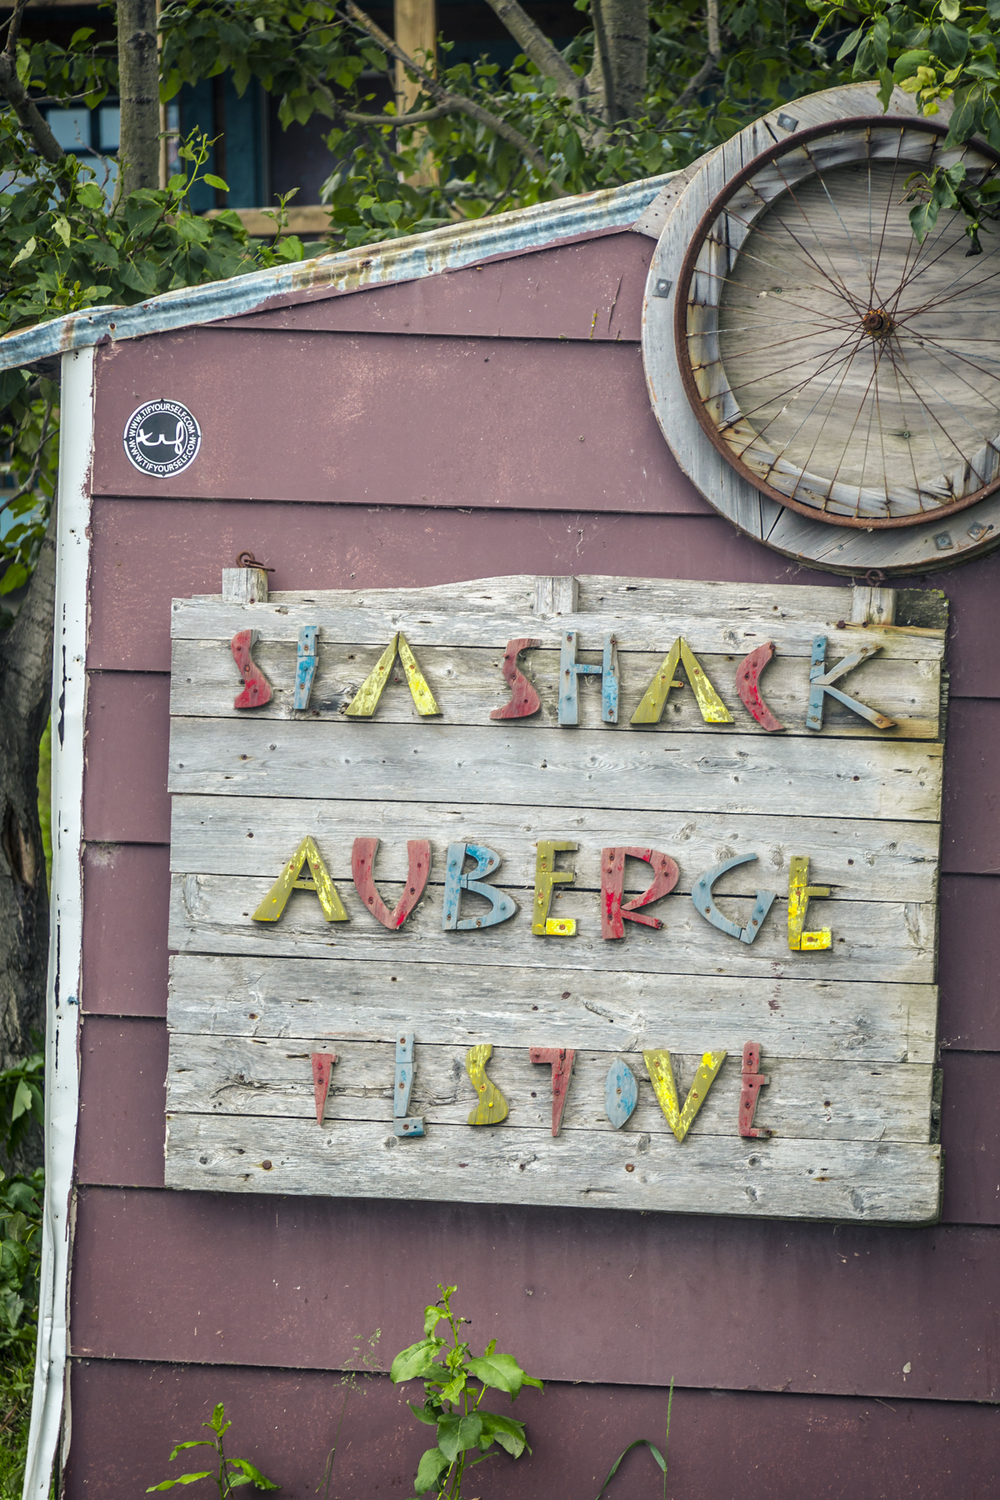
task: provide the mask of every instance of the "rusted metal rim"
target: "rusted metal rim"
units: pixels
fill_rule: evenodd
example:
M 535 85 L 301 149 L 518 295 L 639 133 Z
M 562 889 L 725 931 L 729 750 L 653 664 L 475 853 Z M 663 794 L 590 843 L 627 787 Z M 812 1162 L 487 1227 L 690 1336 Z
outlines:
M 729 465 L 760 492 L 780 505 L 816 521 L 839 527 L 847 526 L 863 531 L 894 529 L 932 523 L 971 507 L 1000 489 L 1000 472 L 992 482 L 959 500 L 908 516 L 880 518 L 843 516 L 794 500 L 761 479 L 728 445 L 709 415 L 695 381 L 689 355 L 687 321 L 688 295 L 698 256 L 715 221 L 734 195 L 764 166 L 819 138 L 850 134 L 875 128 L 915 130 L 942 137 L 948 135 L 948 125 L 919 117 L 876 115 L 823 123 L 794 133 L 756 156 L 735 175 L 707 209 L 689 243 L 679 273 L 674 305 L 674 336 L 679 374 L 691 407 L 707 436 Z M 999 165 L 1000 153 L 977 137 L 963 144 Z

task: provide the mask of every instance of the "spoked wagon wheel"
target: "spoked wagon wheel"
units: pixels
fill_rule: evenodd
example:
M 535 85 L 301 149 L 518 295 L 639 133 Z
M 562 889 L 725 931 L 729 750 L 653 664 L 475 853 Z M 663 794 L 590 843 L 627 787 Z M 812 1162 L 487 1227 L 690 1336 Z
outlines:
M 811 562 L 851 572 L 937 566 L 996 538 L 1000 507 L 1000 233 L 984 233 L 981 253 L 971 255 L 965 215 L 945 209 L 921 244 L 911 230 L 912 187 L 936 166 L 964 168 L 965 181 L 981 183 L 1000 174 L 1000 156 L 981 142 L 945 150 L 946 123 L 871 113 L 765 134 L 756 153 L 724 147 L 706 162 L 680 200 L 661 237 L 648 288 L 644 348 L 657 413 L 676 454 L 711 502 L 754 534 Z M 698 429 L 683 417 L 666 387 L 683 400 Z

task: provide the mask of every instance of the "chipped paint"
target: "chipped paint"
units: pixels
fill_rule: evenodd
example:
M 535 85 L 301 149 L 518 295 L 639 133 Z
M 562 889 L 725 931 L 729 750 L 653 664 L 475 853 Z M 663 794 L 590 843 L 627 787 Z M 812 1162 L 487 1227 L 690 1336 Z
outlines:
M 0 337 L 0 371 L 75 349 L 189 327 L 263 310 L 273 299 L 299 293 L 321 297 L 356 291 L 366 287 L 415 280 L 495 258 L 513 256 L 581 236 L 631 227 L 674 174 L 665 174 L 620 187 L 572 197 L 474 221 L 468 221 L 377 245 L 364 246 L 193 288 L 178 289 L 129 307 L 109 305 L 91 308 Z

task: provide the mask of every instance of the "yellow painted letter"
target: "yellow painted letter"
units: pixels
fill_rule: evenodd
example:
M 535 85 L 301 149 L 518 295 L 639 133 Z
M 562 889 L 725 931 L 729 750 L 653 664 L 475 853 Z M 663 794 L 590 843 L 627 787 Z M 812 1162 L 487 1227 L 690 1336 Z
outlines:
M 704 721 L 711 723 L 731 723 L 735 721 L 683 637 L 678 637 L 652 680 L 631 720 L 631 724 L 655 724 L 660 721 L 671 687 L 683 685 L 673 680 L 679 663 L 683 665 Z
M 679 1106 L 678 1096 L 669 1051 L 663 1050 L 644 1051 L 643 1055 L 659 1104 L 677 1140 L 683 1141 L 727 1055 L 727 1051 L 705 1052 L 683 1106 Z
M 555 857 L 557 853 L 577 851 L 578 846 L 576 842 L 539 841 L 536 846 L 536 874 L 533 905 L 532 930 L 533 935 L 556 937 L 569 937 L 576 933 L 576 920 L 571 918 L 562 919 L 549 917 L 553 885 L 570 883 L 575 880 L 575 871 L 555 870 Z
M 312 891 L 317 895 L 325 918 L 329 922 L 350 920 L 316 846 L 311 836 L 306 836 L 284 868 L 278 879 L 253 914 L 253 921 L 277 921 L 282 915 L 292 890 Z M 307 860 L 312 879 L 299 879 L 300 873 Z
M 812 951 L 829 949 L 832 944 L 832 934 L 829 928 L 808 932 L 803 930 L 810 898 L 829 898 L 830 887 L 808 886 L 809 870 L 809 857 L 792 856 L 789 865 L 788 918 L 788 940 L 790 951 Z

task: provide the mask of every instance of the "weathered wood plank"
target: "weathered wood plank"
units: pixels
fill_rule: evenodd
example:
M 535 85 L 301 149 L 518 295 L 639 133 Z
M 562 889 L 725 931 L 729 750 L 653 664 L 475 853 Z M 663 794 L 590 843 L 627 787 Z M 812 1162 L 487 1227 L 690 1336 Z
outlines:
M 680 1146 L 670 1134 L 657 1136 L 625 1127 L 621 1132 L 566 1131 L 554 1139 L 549 1131 L 437 1126 L 419 1141 L 402 1141 L 376 1122 L 341 1123 L 330 1126 L 266 1119 L 179 1115 L 169 1119 L 166 1182 L 168 1188 L 579 1206 L 841 1221 L 926 1223 L 938 1216 L 941 1150 L 933 1145 L 782 1140 L 749 1142 L 736 1137 L 692 1136 Z
M 698 1052 L 707 1035 L 735 1054 L 749 1036 L 760 1041 L 765 1053 L 791 1058 L 853 1060 L 867 1064 L 898 1062 L 931 1063 L 935 1055 L 937 991 L 929 985 L 778 978 L 735 978 L 716 974 L 679 977 L 526 966 L 477 966 L 472 984 L 465 964 L 425 963 L 417 970 L 391 962 L 339 961 L 334 968 L 305 959 L 177 954 L 172 960 L 168 1022 L 172 1032 L 301 1039 L 335 1035 L 356 1041 L 391 1041 L 399 1031 L 413 1030 L 462 1049 L 488 1033 L 510 1046 L 559 1045 L 569 1036 L 577 1047 L 640 1052 L 668 1033 L 680 1052 Z
M 534 609 L 535 579 L 528 575 L 419 589 L 273 593 L 267 603 L 237 606 L 214 594 L 172 601 L 173 639 L 228 639 L 240 629 L 257 628 L 264 640 L 296 640 L 302 625 L 319 625 L 321 639 L 328 644 L 362 643 L 382 649 L 393 633 L 401 629 L 412 647 L 435 645 L 503 649 L 509 639 L 530 634 L 555 647 L 562 621 L 571 618 L 577 627 L 598 636 L 615 632 L 623 650 L 666 653 L 676 636 L 683 635 L 696 653 L 743 656 L 767 639 L 774 640 L 778 654 L 808 657 L 813 634 L 827 633 L 831 652 L 847 652 L 861 627 L 850 624 L 851 597 L 844 589 L 699 583 L 672 580 L 580 578 L 577 614 L 559 617 Z M 945 633 L 865 627 L 865 640 L 881 646 L 884 657 L 908 660 L 941 660 Z
M 338 887 L 351 921 L 327 925 L 314 895 L 293 895 L 278 923 L 253 923 L 251 917 L 270 889 L 270 881 L 245 877 L 186 874 L 172 876 L 169 944 L 175 951 L 370 960 L 403 963 L 449 962 L 466 965 L 533 965 L 540 968 L 589 969 L 610 973 L 626 968 L 642 973 L 736 975 L 930 983 L 934 977 L 936 909 L 931 903 L 815 902 L 810 908 L 810 922 L 824 914 L 833 930 L 833 947 L 826 952 L 789 951 L 784 904 L 776 903 L 752 946 L 725 936 L 699 917 L 688 898 L 672 894 L 656 905 L 664 927 L 658 931 L 629 923 L 626 937 L 618 942 L 602 940 L 598 896 L 559 886 L 552 903 L 553 917 L 578 919 L 577 934 L 567 939 L 532 935 L 530 902 L 523 898 L 518 915 L 500 926 L 473 932 L 442 931 L 442 888 L 430 885 L 403 928 L 388 933 L 364 908 L 353 887 Z M 752 901 L 722 899 L 732 921 L 748 919 Z M 383 899 L 390 905 L 403 893 L 400 885 L 380 881 Z
M 936 739 L 939 731 L 940 667 L 938 662 L 875 657 L 850 673 L 845 690 L 897 721 L 895 729 L 880 731 L 830 699 L 821 733 L 824 737 Z M 502 674 L 502 649 L 433 646 L 420 649 L 420 666 L 448 724 L 482 725 L 510 696 Z M 227 640 L 175 640 L 172 659 L 171 712 L 178 716 L 243 717 L 233 706 L 233 692 L 240 686 Z M 328 719 L 342 714 L 378 658 L 378 648 L 359 645 L 337 646 L 321 640 L 308 709 L 310 718 Z M 764 672 L 760 690 L 788 734 L 804 734 L 808 699 L 808 658 L 776 655 Z M 298 641 L 261 641 L 255 647 L 255 659 L 271 685 L 273 695 L 258 717 L 288 719 L 294 715 Z M 520 666 L 541 696 L 541 710 L 520 722 L 522 730 L 558 725 L 559 653 L 557 649 L 531 649 L 524 654 Z M 742 655 L 702 655 L 699 662 L 735 721 L 733 725 L 715 725 L 708 732 L 766 734 L 740 702 L 735 677 Z M 627 726 L 666 652 L 629 652 L 619 649 L 619 725 Z M 660 724 L 650 727 L 650 732 L 704 732 L 707 727 L 688 685 L 672 690 Z M 417 723 L 419 716 L 399 664 L 376 712 L 380 722 Z M 601 683 L 598 677 L 582 677 L 578 687 L 580 727 L 597 728 L 601 725 Z M 593 651 L 581 646 L 580 661 L 601 660 L 601 636 L 593 636 Z
M 901 819 L 939 820 L 943 750 L 940 743 L 833 739 L 811 742 L 779 735 L 729 735 L 724 743 L 704 732 L 673 738 L 607 728 L 601 731 L 540 729 L 526 735 L 506 723 L 454 727 L 427 720 L 407 735 L 391 724 L 334 720 L 319 723 L 257 720 L 249 717 L 238 721 L 176 718 L 171 725 L 169 788 L 172 792 L 372 799 L 492 802 L 537 807 L 569 806 L 755 813 Z
M 535 881 L 535 841 L 551 836 L 554 825 L 580 843 L 572 861 L 578 890 L 600 888 L 600 849 L 617 845 L 652 847 L 671 855 L 681 870 L 676 891 L 687 894 L 700 874 L 723 859 L 755 851 L 759 862 L 735 869 L 716 884 L 717 894 L 751 894 L 762 884 L 786 894 L 790 858 L 808 853 L 813 882 L 832 886 L 836 900 L 926 902 L 936 899 L 939 835 L 935 824 L 805 817 L 670 813 L 654 810 L 637 815 L 626 810 L 509 808 L 487 804 L 375 803 L 367 801 L 177 795 L 172 799 L 171 866 L 177 872 L 245 875 L 276 879 L 281 866 L 307 833 L 316 839 L 330 875 L 338 883 L 351 881 L 351 847 L 355 835 L 374 835 L 383 840 L 378 853 L 379 878 L 398 882 L 406 878 L 406 841 L 430 836 L 434 858 L 431 880 L 442 881 L 446 846 L 458 839 L 487 845 L 502 855 L 504 863 L 495 880 L 526 889 Z M 635 894 L 649 885 L 649 866 L 627 860 L 624 889 Z
M 290 1044 L 287 1040 L 175 1034 L 171 1036 L 167 1112 L 316 1120 L 311 1053 L 332 1047 L 338 1056 L 327 1099 L 324 1121 L 379 1121 L 391 1127 L 395 1086 L 395 1042 L 356 1042 L 333 1036 Z M 771 1082 L 761 1091 L 759 1114 L 775 1136 L 815 1140 L 925 1141 L 929 1138 L 932 1066 L 790 1060 L 765 1053 L 763 1066 Z M 601 1132 L 613 1129 L 604 1107 L 605 1078 L 615 1058 L 622 1055 L 639 1082 L 639 1102 L 628 1128 L 660 1135 L 671 1129 L 655 1097 L 642 1054 L 577 1049 L 561 1128 Z M 426 1125 L 463 1125 L 477 1100 L 464 1068 L 464 1049 L 434 1043 L 431 1036 L 416 1035 L 410 1114 L 423 1117 Z M 551 1090 L 530 1060 L 529 1049 L 495 1045 L 494 1034 L 481 1031 L 481 1040 L 494 1042 L 488 1073 L 509 1104 L 509 1124 L 516 1129 L 551 1127 Z M 737 1135 L 741 1087 L 741 1049 L 731 1049 L 691 1128 L 691 1135 Z M 657 1044 L 670 1051 L 676 1083 L 682 1101 L 705 1049 L 723 1050 L 714 1035 L 706 1033 L 704 1047 L 694 1055 L 678 1052 L 665 1029 Z M 430 1017 L 421 1030 L 434 1031 Z

